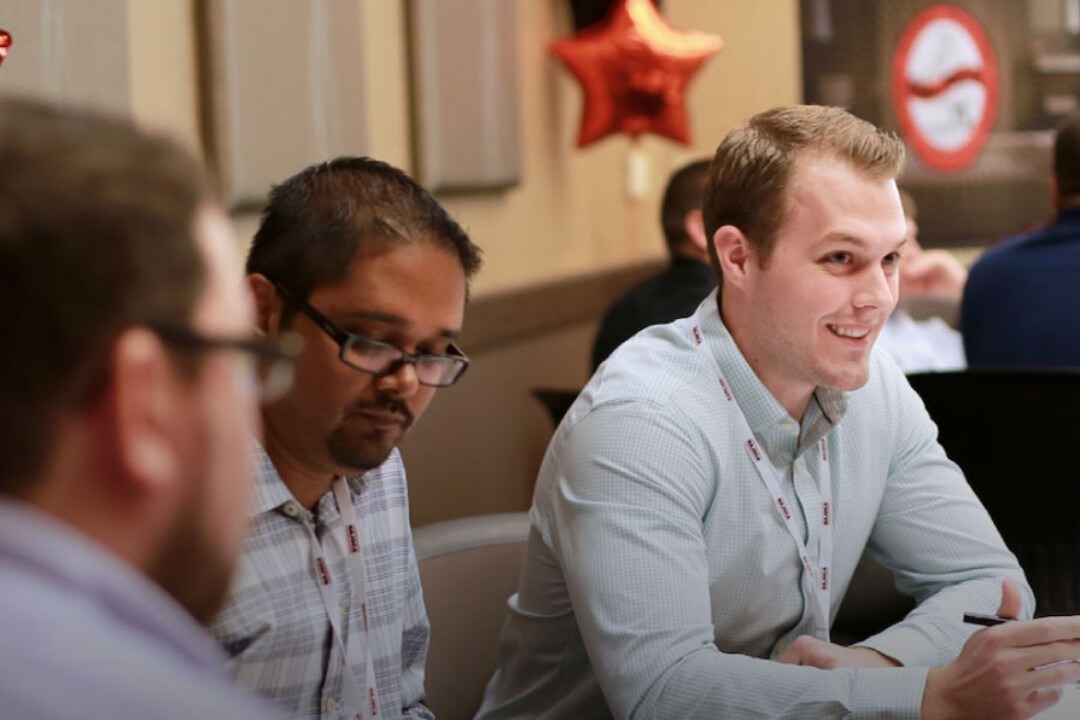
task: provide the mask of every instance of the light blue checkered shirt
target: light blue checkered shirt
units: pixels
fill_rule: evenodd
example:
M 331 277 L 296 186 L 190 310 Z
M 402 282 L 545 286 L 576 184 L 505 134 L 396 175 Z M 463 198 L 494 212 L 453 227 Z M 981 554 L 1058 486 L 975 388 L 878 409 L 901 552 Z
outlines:
M 339 645 L 332 641 L 331 628 L 311 561 L 310 536 L 304 525 L 313 523 L 339 593 L 339 607 L 348 609 L 342 622 L 350 644 L 363 642 L 359 604 L 354 598 L 345 545 L 342 519 L 331 492 L 324 494 L 312 514 L 295 501 L 262 447 L 255 444 L 254 455 L 257 479 L 251 535 L 226 608 L 210 628 L 231 658 L 227 666 L 241 684 L 253 689 L 287 709 L 294 718 L 352 719 L 359 709 L 346 707 L 343 694 L 343 676 Z M 423 699 L 424 666 L 430 633 L 412 544 L 405 472 L 397 449 L 380 467 L 348 481 L 358 521 L 366 573 L 369 615 L 377 689 L 382 717 L 434 718 L 432 713 L 419 702 Z M 362 661 L 352 668 L 362 688 L 367 670 Z
M 721 323 L 714 294 L 701 306 L 703 345 L 696 344 L 691 318 L 648 329 L 623 345 L 595 374 L 554 435 L 540 471 L 531 513 L 533 522 L 521 583 L 502 634 L 499 669 L 486 691 L 483 718 L 918 718 L 927 668 L 953 660 L 972 630 L 961 623 L 963 610 L 995 612 L 1004 575 L 1018 580 L 1027 593 L 1025 612 L 1030 615 L 1034 603 L 1021 571 L 957 467 L 945 457 L 922 403 L 884 352 L 873 352 L 870 382 L 856 392 L 840 393 L 819 388 L 800 427 L 761 384 Z M 898 586 L 921 603 L 903 622 L 863 643 L 903 663 L 903 668 L 823 670 L 774 662 L 792 640 L 812 628 L 811 608 L 795 544 L 779 518 L 721 398 L 717 366 L 728 381 L 755 436 L 781 474 L 807 547 L 815 547 L 820 523 L 805 523 L 804 507 L 816 507 L 819 453 L 804 451 L 827 435 L 835 512 L 830 622 L 834 617 L 865 546 L 896 575 Z

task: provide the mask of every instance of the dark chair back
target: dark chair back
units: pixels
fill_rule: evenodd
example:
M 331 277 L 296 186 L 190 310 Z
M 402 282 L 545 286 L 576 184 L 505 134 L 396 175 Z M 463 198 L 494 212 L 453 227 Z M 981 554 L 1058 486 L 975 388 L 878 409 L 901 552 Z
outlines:
M 951 459 L 959 465 L 1026 572 L 1037 598 L 1037 615 L 1080 614 L 1080 480 L 1075 443 L 1080 448 L 1080 370 L 969 370 L 908 375 L 909 382 L 922 398 L 939 431 L 939 440 Z

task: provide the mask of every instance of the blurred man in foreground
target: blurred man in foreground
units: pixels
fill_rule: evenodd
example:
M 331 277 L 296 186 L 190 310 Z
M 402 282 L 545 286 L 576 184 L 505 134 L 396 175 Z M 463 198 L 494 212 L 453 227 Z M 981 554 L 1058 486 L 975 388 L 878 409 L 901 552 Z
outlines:
M 171 142 L 136 131 L 125 122 L 14 100 L 0 101 L 0 299 L 5 311 L 0 380 L 0 715 L 13 718 L 268 718 L 274 713 L 231 685 L 221 669 L 221 655 L 202 626 L 221 605 L 245 530 L 250 474 L 245 442 L 257 428 L 256 393 L 259 377 L 252 358 L 286 361 L 273 345 L 252 339 L 253 306 L 237 281 L 240 268 L 229 223 L 196 162 Z

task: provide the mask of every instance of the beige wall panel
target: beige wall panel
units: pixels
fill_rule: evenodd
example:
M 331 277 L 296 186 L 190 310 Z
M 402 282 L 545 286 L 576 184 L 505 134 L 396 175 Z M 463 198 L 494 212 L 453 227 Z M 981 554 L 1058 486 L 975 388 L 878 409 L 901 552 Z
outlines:
M 412 524 L 416 525 L 473 514 L 524 510 L 529 507 L 535 476 L 555 426 L 541 403 L 529 394 L 532 387 L 580 388 L 589 376 L 589 352 L 597 323 L 587 322 L 549 333 L 543 333 L 509 346 L 487 349 L 472 356 L 473 364 L 459 385 L 439 391 L 428 410 L 401 447 L 409 478 Z
M 12 35 L 13 45 L 0 71 L 0 94 L 29 94 L 67 103 L 91 106 L 105 111 L 128 114 L 131 108 L 128 39 L 128 0 L 6 0 L 0 7 L 0 24 Z
M 141 125 L 163 130 L 178 138 L 193 151 L 202 153 L 199 117 L 196 32 L 193 0 L 136 0 L 129 5 L 129 38 L 131 101 L 133 115 Z
M 520 103 L 518 87 L 518 0 L 411 0 L 410 7 L 412 39 L 413 96 L 417 144 L 418 180 L 432 191 L 497 189 L 516 184 L 520 178 Z
M 369 150 L 365 117 L 364 56 L 362 49 L 362 6 L 355 0 L 207 0 L 206 29 L 209 42 L 209 72 L 211 117 L 209 142 L 229 201 L 234 206 L 260 206 L 270 185 L 313 163 L 341 154 L 364 154 Z
M 409 97 L 407 38 L 404 0 L 360 0 L 363 9 L 362 46 L 364 54 L 367 129 L 371 154 L 395 166 L 407 169 L 412 167 L 411 128 Z

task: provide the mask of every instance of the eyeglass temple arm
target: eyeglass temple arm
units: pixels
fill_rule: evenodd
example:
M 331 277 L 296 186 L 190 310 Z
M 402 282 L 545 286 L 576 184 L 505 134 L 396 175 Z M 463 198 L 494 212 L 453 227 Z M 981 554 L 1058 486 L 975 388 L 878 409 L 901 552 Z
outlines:
M 296 306 L 310 318 L 314 321 L 343 348 L 349 339 L 349 335 L 340 329 L 305 300 L 300 298 L 280 282 L 276 280 L 270 280 L 285 302 Z

